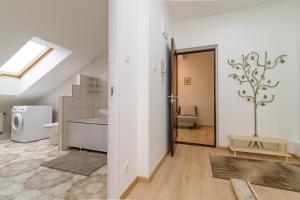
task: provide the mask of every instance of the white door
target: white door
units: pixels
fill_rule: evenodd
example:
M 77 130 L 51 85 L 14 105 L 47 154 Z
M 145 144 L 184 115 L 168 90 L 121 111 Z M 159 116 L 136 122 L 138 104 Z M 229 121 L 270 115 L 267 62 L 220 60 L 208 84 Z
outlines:
M 23 128 L 24 121 L 23 118 L 22 114 L 18 113 L 15 113 L 12 118 L 12 129 L 16 132 L 14 133 L 19 133 Z

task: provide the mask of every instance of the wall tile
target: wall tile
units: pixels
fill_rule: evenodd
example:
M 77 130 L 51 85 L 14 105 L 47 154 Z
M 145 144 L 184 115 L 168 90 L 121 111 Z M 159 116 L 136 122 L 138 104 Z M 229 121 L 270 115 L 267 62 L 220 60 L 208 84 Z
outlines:
M 94 108 L 92 107 L 93 108 L 88 108 L 87 111 L 87 117 L 89 118 L 93 118 L 95 116 L 94 113 Z
M 76 108 L 79 109 L 81 105 L 80 98 L 81 97 L 75 97 L 71 98 L 73 99 L 72 103 L 73 102 L 72 106 L 73 104 L 72 108 Z
M 78 109 L 74 109 L 72 110 L 73 116 L 73 120 L 80 119 L 80 116 L 81 112 L 80 108 L 76 108 Z
M 68 146 L 68 137 L 69 131 L 68 133 L 69 128 L 69 124 L 68 122 L 64 122 L 63 125 L 63 132 L 62 141 L 62 145 L 63 149 L 66 149 Z
M 73 102 L 72 97 L 65 96 L 64 98 L 63 96 L 63 107 L 66 109 L 72 108 Z
M 64 109 L 64 117 L 63 121 L 66 122 L 71 121 L 75 119 L 76 119 L 74 113 L 74 109 Z
M 81 108 L 80 111 L 80 118 L 83 119 L 88 118 L 88 113 L 87 108 Z
M 90 108 L 94 108 L 94 107 L 95 103 L 94 105 L 95 99 L 94 97 L 88 97 L 87 100 L 87 107 Z
M 79 97 L 80 95 L 80 86 L 78 85 L 74 85 L 73 83 L 72 88 L 72 96 L 75 97 L 73 96 Z
M 88 106 L 87 107 L 88 102 L 86 97 L 80 97 L 80 108 L 87 108 Z

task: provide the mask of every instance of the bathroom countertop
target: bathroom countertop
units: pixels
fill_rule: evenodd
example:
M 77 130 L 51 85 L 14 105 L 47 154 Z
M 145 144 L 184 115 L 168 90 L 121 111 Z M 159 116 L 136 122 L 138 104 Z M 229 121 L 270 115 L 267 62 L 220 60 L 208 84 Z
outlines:
M 84 119 L 72 120 L 71 123 L 78 123 L 91 124 L 106 125 L 108 125 L 108 119 L 104 118 L 88 118 Z

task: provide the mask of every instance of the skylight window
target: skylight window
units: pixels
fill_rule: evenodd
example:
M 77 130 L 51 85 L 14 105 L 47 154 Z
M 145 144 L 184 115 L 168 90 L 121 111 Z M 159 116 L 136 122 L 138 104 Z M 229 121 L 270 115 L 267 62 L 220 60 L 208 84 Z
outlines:
M 20 78 L 32 67 L 52 51 L 52 49 L 38 43 L 32 41 L 28 41 L 19 51 L 8 60 L 5 64 L 0 67 L 0 75 L 4 75 L 16 77 Z

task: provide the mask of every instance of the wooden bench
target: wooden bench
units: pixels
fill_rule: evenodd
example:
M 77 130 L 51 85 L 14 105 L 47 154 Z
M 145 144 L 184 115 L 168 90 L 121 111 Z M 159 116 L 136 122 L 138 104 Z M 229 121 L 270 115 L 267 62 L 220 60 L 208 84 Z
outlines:
M 236 156 L 237 152 L 255 153 L 260 154 L 273 155 L 278 156 L 282 156 L 286 158 L 286 162 L 288 162 L 288 158 L 292 156 L 288 153 L 288 150 L 287 145 L 290 143 L 286 140 L 277 138 L 265 137 L 244 136 L 236 135 L 229 135 L 230 144 L 229 149 L 234 152 L 234 156 Z M 276 149 L 257 148 L 249 146 L 239 146 L 237 145 L 237 141 L 242 141 L 252 143 L 261 143 L 261 144 L 265 143 L 276 144 Z M 284 151 L 281 150 L 279 146 L 284 145 Z

